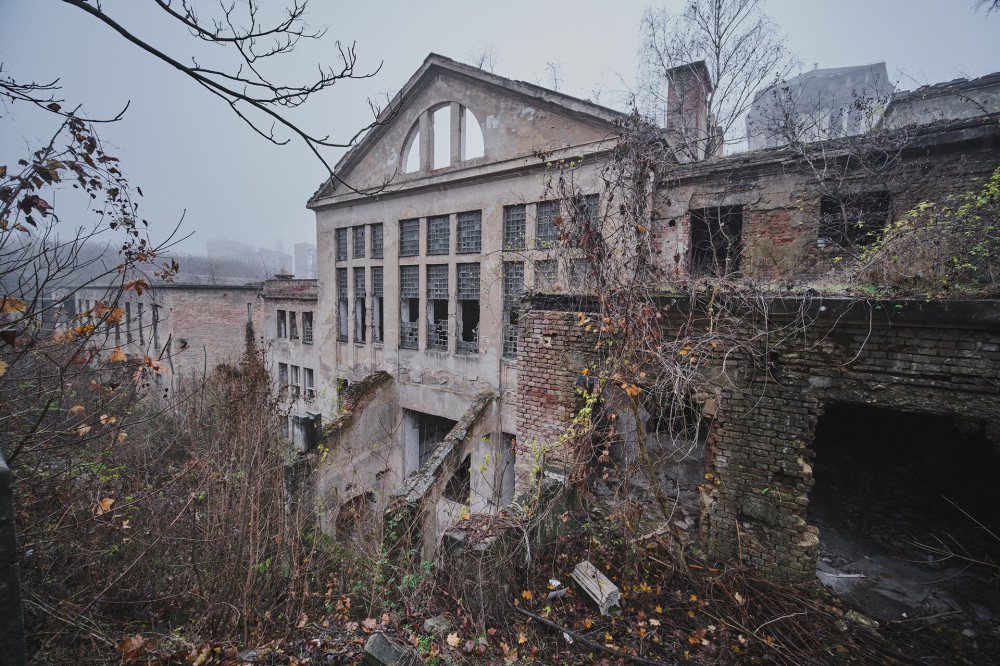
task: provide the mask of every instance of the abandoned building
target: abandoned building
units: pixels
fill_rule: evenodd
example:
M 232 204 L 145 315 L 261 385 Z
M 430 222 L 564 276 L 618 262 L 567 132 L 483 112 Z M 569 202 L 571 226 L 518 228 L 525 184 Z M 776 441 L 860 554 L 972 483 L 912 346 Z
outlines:
M 108 350 L 118 348 L 127 354 L 154 359 L 167 371 L 160 375 L 170 388 L 186 378 L 207 376 L 221 363 L 238 360 L 245 348 L 245 326 L 248 321 L 252 322 L 256 331 L 261 331 L 263 324 L 263 307 L 259 296 L 260 284 L 214 285 L 165 283 L 155 285 L 138 293 L 134 290 L 122 291 L 106 286 L 92 285 L 75 289 L 65 300 L 63 311 L 69 315 L 82 315 L 101 303 L 119 308 L 123 313 L 119 322 L 106 327 L 102 347 Z
M 431 55 L 396 96 L 379 125 L 350 151 L 308 203 L 317 218 L 317 281 L 275 281 L 266 285 L 268 338 L 274 338 L 278 380 L 294 389 L 302 452 L 311 449 L 305 434 L 322 414 L 321 456 L 306 452 L 295 465 L 301 495 L 317 505 L 324 529 L 331 533 L 395 495 L 417 509 L 425 550 L 434 550 L 443 532 L 464 514 L 502 510 L 546 474 L 560 480 L 557 455 L 541 470 L 536 450 L 557 446 L 580 407 L 581 370 L 594 358 L 594 336 L 578 324 L 588 314 L 588 259 L 562 237 L 565 216 L 594 222 L 610 216 L 600 173 L 626 117 L 611 109 Z M 696 92 L 707 86 L 681 86 L 664 140 L 672 146 L 671 129 L 691 128 L 701 152 L 679 154 L 652 190 L 648 235 L 657 263 L 669 279 L 735 273 L 778 286 L 768 297 L 774 320 L 808 321 L 799 334 L 768 350 L 773 367 L 763 374 L 738 363 L 717 374 L 702 399 L 709 418 L 683 481 L 696 506 L 685 526 L 713 558 L 742 558 L 775 580 L 802 580 L 816 574 L 824 528 L 846 481 L 859 476 L 861 463 L 913 441 L 931 471 L 942 461 L 933 444 L 946 440 L 994 471 L 1000 449 L 1000 315 L 994 302 L 882 303 L 836 295 L 836 264 L 918 203 L 968 191 L 1000 167 L 1000 136 L 995 117 L 1000 75 L 912 93 L 896 93 L 879 120 L 881 161 L 859 159 L 859 145 L 874 138 L 848 134 L 822 142 L 823 171 L 811 146 L 790 144 L 724 157 L 712 147 L 712 122 Z M 830 443 L 845 420 L 871 426 L 871 436 L 855 437 L 851 456 Z M 807 292 L 781 293 L 782 276 L 792 273 L 816 280 Z M 904 483 L 877 500 L 900 512 L 912 487 Z M 704 66 L 673 73 L 679 79 L 706 76 Z M 666 303 L 683 313 L 683 298 Z M 947 474 L 961 476 L 957 461 Z M 307 313 L 311 342 L 304 340 Z

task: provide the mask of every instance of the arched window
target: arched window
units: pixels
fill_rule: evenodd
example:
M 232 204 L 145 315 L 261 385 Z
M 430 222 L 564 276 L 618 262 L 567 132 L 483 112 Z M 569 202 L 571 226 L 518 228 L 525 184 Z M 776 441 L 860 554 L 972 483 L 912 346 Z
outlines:
M 427 123 L 430 133 L 429 147 L 430 155 L 421 155 L 420 118 L 415 122 L 404 143 L 401 164 L 403 173 L 416 173 L 428 167 L 434 170 L 446 168 L 452 165 L 452 156 L 456 154 L 459 161 L 485 157 L 485 145 L 482 126 L 474 113 L 469 109 L 454 103 L 445 103 L 427 110 Z M 454 109 L 458 114 L 457 132 L 453 130 L 452 114 Z
M 420 140 L 419 121 L 411 130 L 404 144 L 403 157 L 402 163 L 403 167 L 403 173 L 412 173 L 420 170 Z
M 484 140 L 481 126 L 472 111 L 467 108 L 462 108 L 461 125 L 461 159 L 464 160 L 472 159 L 484 156 Z

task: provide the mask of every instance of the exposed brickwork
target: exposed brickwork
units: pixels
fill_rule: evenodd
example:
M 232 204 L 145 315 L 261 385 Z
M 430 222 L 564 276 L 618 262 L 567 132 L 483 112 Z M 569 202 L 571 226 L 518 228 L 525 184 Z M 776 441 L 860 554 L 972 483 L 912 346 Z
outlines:
M 872 306 L 862 302 L 839 299 L 804 304 L 812 324 L 781 346 L 771 348 L 775 369 L 772 375 L 745 362 L 729 376 L 732 382 L 723 392 L 706 451 L 706 481 L 702 487 L 702 538 L 712 556 L 730 560 L 739 558 L 771 579 L 784 582 L 805 580 L 814 576 L 819 533 L 804 518 L 812 485 L 813 435 L 824 405 L 836 402 L 874 405 L 911 412 L 931 413 L 1000 422 L 1000 302 L 939 303 L 901 302 Z M 552 309 L 530 309 L 523 313 L 519 357 L 519 434 L 522 441 L 554 442 L 565 429 L 577 400 L 574 381 L 592 351 L 569 304 L 539 304 Z M 518 469 L 519 485 L 529 482 L 531 456 Z M 800 302 L 776 302 L 772 312 L 793 312 Z

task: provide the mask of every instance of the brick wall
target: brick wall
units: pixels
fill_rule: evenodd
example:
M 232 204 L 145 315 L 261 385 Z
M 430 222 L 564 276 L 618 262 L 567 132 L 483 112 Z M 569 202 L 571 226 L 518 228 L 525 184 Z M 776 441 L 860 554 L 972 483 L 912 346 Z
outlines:
M 730 369 L 706 448 L 706 482 L 702 485 L 701 536 L 707 552 L 717 558 L 743 561 L 771 579 L 785 582 L 807 580 L 814 575 L 819 542 L 817 530 L 806 523 L 806 511 L 812 486 L 813 436 L 824 406 L 833 402 L 875 405 L 886 408 L 975 419 L 1000 427 L 1000 302 L 899 302 L 876 305 L 845 299 L 773 302 L 771 311 L 778 324 L 803 308 L 810 325 L 769 350 L 773 368 L 770 374 L 746 361 L 728 364 Z M 522 449 L 532 440 L 553 443 L 567 427 L 577 399 L 574 382 L 594 347 L 585 338 L 572 305 L 551 300 L 523 313 L 519 355 L 518 434 Z M 531 456 L 518 450 L 518 489 L 530 482 Z

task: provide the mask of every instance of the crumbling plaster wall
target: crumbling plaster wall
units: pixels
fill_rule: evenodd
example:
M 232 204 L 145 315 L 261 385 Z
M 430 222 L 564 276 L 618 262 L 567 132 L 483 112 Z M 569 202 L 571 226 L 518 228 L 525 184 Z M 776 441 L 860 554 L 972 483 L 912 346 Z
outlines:
M 835 268 L 844 250 L 832 245 L 818 246 L 821 196 L 833 193 L 846 195 L 888 190 L 892 195 L 892 218 L 898 220 L 910 209 L 924 201 L 943 201 L 946 197 L 976 189 L 999 166 L 1000 134 L 993 123 L 969 121 L 955 124 L 951 129 L 913 128 L 901 132 L 896 147 L 886 150 L 896 165 L 871 169 L 857 167 L 840 176 L 844 150 L 831 145 L 826 158 L 813 157 L 811 162 L 785 149 L 749 153 L 677 168 L 671 176 L 660 183 L 654 202 L 652 231 L 659 254 L 658 263 L 673 274 L 686 274 L 690 265 L 690 211 L 707 207 L 743 206 L 741 267 L 757 278 L 770 279 L 784 275 L 819 276 Z M 817 183 L 817 172 L 829 175 L 824 186 Z M 853 158 L 856 164 L 859 156 L 855 148 Z
M 807 580 L 814 575 L 819 542 L 817 530 L 805 521 L 812 481 L 812 438 L 824 404 L 835 402 L 869 404 L 906 411 L 947 415 L 982 424 L 986 432 L 1000 432 L 1000 303 L 993 301 L 923 303 L 908 301 L 874 304 L 846 299 L 776 302 L 774 316 L 791 316 L 802 306 L 813 323 L 772 351 L 775 370 L 769 374 L 745 359 L 740 363 L 729 362 L 733 383 L 723 390 L 707 444 L 705 459 L 706 480 L 701 489 L 701 537 L 710 556 L 732 560 L 739 558 L 773 580 L 788 582 Z M 519 364 L 520 437 L 548 445 L 558 442 L 579 402 L 575 380 L 593 346 L 584 336 L 571 302 L 558 303 L 549 298 L 546 309 L 529 309 L 522 318 L 522 354 L 532 362 Z M 518 488 L 530 487 L 534 480 L 530 461 L 518 459 Z

